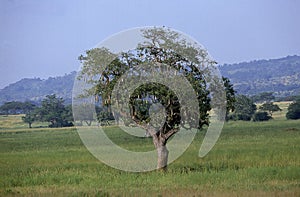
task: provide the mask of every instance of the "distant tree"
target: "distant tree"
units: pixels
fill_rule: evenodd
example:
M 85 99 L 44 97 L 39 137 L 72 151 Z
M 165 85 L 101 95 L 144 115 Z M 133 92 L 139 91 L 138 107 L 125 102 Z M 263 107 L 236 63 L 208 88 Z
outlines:
M 98 122 L 102 125 L 103 124 L 109 125 L 109 120 L 114 120 L 114 118 L 113 114 L 105 110 L 102 110 L 97 113 L 97 118 Z M 128 127 L 128 125 L 125 119 L 125 123 Z
M 89 126 L 91 125 L 93 120 L 95 119 L 94 116 L 93 111 L 88 109 L 94 108 L 94 105 L 92 105 L 88 103 L 84 103 L 79 105 L 74 105 L 73 107 L 76 111 L 78 113 L 74 114 L 76 120 L 80 120 L 80 125 L 83 125 L 83 121 L 84 122 Z
M 15 104 L 14 106 L 13 102 L 7 102 L 5 103 L 0 107 L 1 113 L 7 115 L 11 114 L 11 111 L 14 110 L 15 110 Z
M 23 103 L 24 102 L 16 101 L 10 101 L 12 102 L 7 102 L 0 106 L 0 111 L 4 114 L 8 115 L 19 114 L 27 113 L 29 111 L 33 110 L 35 107 L 36 106 L 32 103 L 28 101 Z
M 256 95 L 251 97 L 251 98 L 253 101 L 254 102 L 261 103 L 266 102 L 270 102 L 274 100 L 275 99 L 275 95 L 274 97 L 273 92 L 263 92 L 261 93 L 260 93 Z
M 266 103 L 265 103 L 259 107 L 259 109 L 264 111 L 268 111 L 272 118 L 272 116 L 273 112 L 280 111 L 281 111 L 280 107 L 276 104 L 273 104 L 273 102 L 268 102 Z
M 289 119 L 300 119 L 300 99 L 299 99 L 295 101 L 289 105 L 287 115 L 286 113 L 286 118 Z
M 23 113 L 27 113 L 33 111 L 36 107 L 36 105 L 29 101 L 27 101 L 22 104 L 22 109 Z
M 266 112 L 263 112 L 259 111 L 261 112 L 256 112 L 253 116 L 253 121 L 267 121 L 273 118 Z
M 28 112 L 24 117 L 23 115 L 22 120 L 26 123 L 28 123 L 30 129 L 31 127 L 32 129 L 32 124 L 35 120 L 35 114 L 31 112 Z
M 48 126 L 51 127 L 57 127 L 72 126 L 72 116 L 71 107 L 65 107 L 63 98 L 57 98 L 55 94 L 51 95 L 47 95 L 45 99 L 42 102 L 42 103 L 41 107 L 37 109 L 37 116 L 35 116 L 39 119 L 37 120 L 44 121 L 52 123 Z
M 20 114 L 22 109 L 22 102 L 14 101 L 10 101 L 12 102 L 7 102 L 3 104 L 0 108 L 0 110 L 4 112 L 6 115 L 13 114 Z
M 62 117 L 64 121 L 63 122 L 63 126 L 65 127 L 70 126 L 74 126 L 73 121 L 74 121 L 72 111 L 72 105 L 67 105 L 66 104 L 65 109 L 62 114 Z
M 238 95 L 234 104 L 234 106 L 235 112 L 230 115 L 229 119 L 235 120 L 239 120 L 250 121 L 252 117 L 256 110 L 256 106 L 251 99 L 244 95 Z
M 230 111 L 232 111 L 232 113 L 235 109 L 234 105 L 236 100 L 235 91 L 233 87 L 233 83 L 232 85 L 230 81 L 228 78 L 222 77 L 223 79 L 224 84 L 226 93 L 227 103 L 226 116 L 226 120 L 230 119 L 229 118 L 228 116 Z
M 26 115 L 22 117 L 22 120 L 26 123 L 28 123 L 30 129 L 31 127 L 32 129 L 32 124 L 36 119 L 36 114 L 35 109 L 37 109 L 36 105 L 35 105 L 32 103 L 28 101 L 24 103 L 23 104 L 23 111 L 25 114 Z

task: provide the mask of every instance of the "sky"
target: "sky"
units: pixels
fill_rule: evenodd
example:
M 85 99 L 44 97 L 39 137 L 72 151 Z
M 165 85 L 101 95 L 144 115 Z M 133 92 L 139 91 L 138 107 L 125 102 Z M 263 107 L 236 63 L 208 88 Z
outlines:
M 145 26 L 166 26 L 188 34 L 204 46 L 212 57 L 220 64 L 241 62 L 262 59 L 271 59 L 284 57 L 290 55 L 300 55 L 300 0 L 214 0 L 207 1 L 193 0 L 113 0 L 0 0 L 0 89 L 23 78 L 31 78 L 38 77 L 44 79 L 52 76 L 61 76 L 79 69 L 80 64 L 78 56 L 113 34 L 131 28 Z

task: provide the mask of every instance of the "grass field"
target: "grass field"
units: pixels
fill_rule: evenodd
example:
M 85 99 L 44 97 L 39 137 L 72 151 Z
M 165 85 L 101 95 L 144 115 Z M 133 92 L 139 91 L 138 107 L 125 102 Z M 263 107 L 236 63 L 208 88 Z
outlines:
M 71 128 L 56 129 L 40 128 L 27 129 L 20 116 L 0 117 L 0 196 L 146 196 L 300 196 L 300 120 L 294 121 L 285 120 L 284 111 L 274 113 L 274 120 L 266 122 L 229 122 L 225 124 L 220 138 L 215 146 L 209 154 L 203 158 L 198 158 L 198 153 L 205 131 L 200 131 L 191 145 L 185 153 L 168 167 L 168 171 L 164 173 L 156 171 L 143 173 L 133 173 L 116 170 L 105 165 L 96 159 L 90 154 L 82 143 L 75 129 Z M 106 133 L 121 146 L 132 150 L 149 149 L 153 147 L 150 139 L 143 139 L 128 136 L 115 127 L 106 127 Z

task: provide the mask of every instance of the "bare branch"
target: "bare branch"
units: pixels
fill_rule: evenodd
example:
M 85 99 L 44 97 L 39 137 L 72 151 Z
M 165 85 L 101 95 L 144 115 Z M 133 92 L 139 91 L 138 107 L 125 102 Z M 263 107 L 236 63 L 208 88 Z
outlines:
M 132 120 L 141 128 L 146 130 L 153 138 L 157 138 L 157 133 L 153 127 L 148 124 L 142 124 L 140 120 L 139 120 L 134 116 L 132 116 Z
M 175 128 L 170 130 L 165 134 L 162 134 L 162 136 L 166 141 L 172 136 L 179 131 L 179 128 Z

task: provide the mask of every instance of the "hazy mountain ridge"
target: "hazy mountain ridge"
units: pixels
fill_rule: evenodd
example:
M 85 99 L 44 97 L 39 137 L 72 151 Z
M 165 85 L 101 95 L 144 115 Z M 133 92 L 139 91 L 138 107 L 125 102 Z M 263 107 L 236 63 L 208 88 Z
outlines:
M 257 60 L 249 62 L 244 62 L 236 64 L 226 64 L 219 67 L 220 71 L 222 75 L 228 77 L 234 85 L 235 90 L 240 94 L 253 95 L 263 92 L 274 92 L 274 95 L 278 97 L 282 97 L 300 94 L 300 56 L 293 55 L 295 56 L 288 56 L 283 58 L 267 60 Z
M 73 85 L 76 74 L 75 70 L 69 74 L 65 74 L 64 76 L 53 77 L 49 77 L 48 79 L 43 80 L 39 78 L 25 78 L 15 83 L 11 84 L 4 88 L 0 90 L 0 104 L 10 101 L 22 101 L 22 102 L 30 100 L 31 101 L 40 102 L 47 95 L 51 94 L 55 94 L 59 97 L 64 98 L 67 103 L 71 103 Z
M 220 66 L 219 68 L 223 76 L 228 77 L 234 85 L 234 87 L 238 94 L 254 95 L 263 92 L 274 92 L 275 96 L 282 97 L 300 94 L 300 56 L 288 56 L 280 59 L 262 60 L 256 60 L 249 62 L 244 62 L 236 64 L 225 64 Z M 10 101 L 25 101 L 30 100 L 40 102 L 47 95 L 54 94 L 65 99 L 67 103 L 71 103 L 73 83 L 77 73 L 75 71 L 63 76 L 51 77 L 45 80 L 38 78 L 28 79 L 27 77 L 0 90 L 0 104 Z

